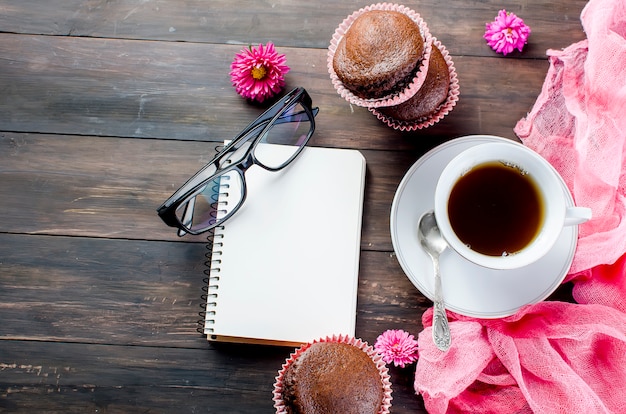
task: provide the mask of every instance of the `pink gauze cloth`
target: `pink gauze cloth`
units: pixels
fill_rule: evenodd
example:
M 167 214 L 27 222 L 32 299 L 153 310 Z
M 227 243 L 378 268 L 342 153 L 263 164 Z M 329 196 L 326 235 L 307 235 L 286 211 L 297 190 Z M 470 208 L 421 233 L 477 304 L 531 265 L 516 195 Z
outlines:
M 453 347 L 447 352 L 440 352 L 432 343 L 432 308 L 422 318 L 424 329 L 418 336 L 420 357 L 417 363 L 414 388 L 422 396 L 428 413 L 549 413 L 626 413 L 626 393 L 622 391 L 626 380 L 626 155 L 626 0 L 590 0 L 580 17 L 588 38 L 561 51 L 548 50 L 550 66 L 540 95 L 528 116 L 518 122 L 514 130 L 524 144 L 538 152 L 552 164 L 563 177 L 577 205 L 591 207 L 593 219 L 580 226 L 577 249 L 571 269 L 565 280 L 574 283 L 573 295 L 577 303 L 544 302 L 526 306 L 513 316 L 492 320 L 477 319 L 449 313 Z
M 591 207 L 593 214 L 592 220 L 580 226 L 578 246 L 571 271 L 576 272 L 591 268 L 599 264 L 613 264 L 626 250 L 626 160 L 626 2 L 622 0 L 591 0 L 580 15 L 588 38 L 561 51 L 548 50 L 550 66 L 542 91 L 529 115 L 516 124 L 515 131 L 524 144 L 542 155 L 559 171 L 571 192 L 577 205 Z
M 540 413 L 587 414 L 605 413 L 626 414 L 626 394 L 623 389 L 626 382 L 626 314 L 604 305 L 557 302 L 544 302 L 527 306 L 511 317 L 499 320 L 479 320 L 450 314 L 451 348 L 444 353 L 432 345 L 432 307 L 423 315 L 423 324 L 430 327 L 418 334 L 419 358 L 416 369 L 415 388 L 423 397 L 426 409 L 430 414 L 447 413 L 505 414 Z

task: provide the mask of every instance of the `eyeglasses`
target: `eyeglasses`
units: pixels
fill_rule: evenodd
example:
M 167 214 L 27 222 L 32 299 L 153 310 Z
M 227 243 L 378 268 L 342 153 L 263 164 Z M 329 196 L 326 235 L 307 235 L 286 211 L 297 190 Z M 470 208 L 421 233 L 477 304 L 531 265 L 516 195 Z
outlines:
M 299 87 L 293 90 L 279 100 L 240 133 L 204 167 L 190 179 L 156 210 L 166 225 L 179 228 L 178 235 L 183 236 L 188 233 L 196 235 L 212 229 L 220 225 L 229 218 L 241 207 L 246 197 L 245 171 L 255 164 L 269 171 L 278 171 L 285 167 L 298 156 L 313 134 L 315 127 L 315 117 L 320 109 L 312 107 L 311 98 L 304 88 Z

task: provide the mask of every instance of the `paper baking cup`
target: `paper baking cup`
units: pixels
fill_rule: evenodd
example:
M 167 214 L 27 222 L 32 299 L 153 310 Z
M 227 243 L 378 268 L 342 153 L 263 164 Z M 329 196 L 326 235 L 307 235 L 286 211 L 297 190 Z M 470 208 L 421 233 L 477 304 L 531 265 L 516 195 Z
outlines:
M 383 388 L 383 399 L 378 414 L 388 414 L 390 411 L 392 396 L 392 392 L 389 372 L 387 367 L 381 356 L 368 343 L 356 338 L 341 335 L 337 336 L 333 335 L 332 337 L 326 337 L 304 345 L 294 351 L 282 366 L 282 368 L 275 379 L 273 394 L 274 405 L 277 414 L 287 414 L 287 409 L 282 398 L 283 386 L 283 378 L 286 371 L 290 364 L 295 360 L 314 343 L 323 342 L 336 342 L 349 344 L 358 348 L 365 352 L 374 362 L 379 371 Z
M 426 76 L 432 45 L 432 37 L 427 25 L 418 13 L 404 6 L 390 3 L 378 3 L 360 9 L 349 16 L 339 25 L 332 36 L 328 50 L 327 65 L 332 84 L 340 95 L 349 102 L 358 106 L 370 108 L 375 108 L 385 106 L 393 106 L 406 101 L 412 97 L 419 89 L 422 85 Z M 333 60 L 337 46 L 356 18 L 364 13 L 373 10 L 396 11 L 406 14 L 418 25 L 424 41 L 424 53 L 422 59 L 418 64 L 417 71 L 415 76 L 409 86 L 403 90 L 384 97 L 373 99 L 368 99 L 359 97 L 353 94 L 350 90 L 346 88 L 338 77 L 333 67 Z
M 397 120 L 380 112 L 379 110 L 372 108 L 368 108 L 376 117 L 390 127 L 402 131 L 413 131 L 422 129 L 433 125 L 445 117 L 456 105 L 459 99 L 460 92 L 458 78 L 454 64 L 449 53 L 443 44 L 433 36 L 433 47 L 437 47 L 441 52 L 448 66 L 450 78 L 450 84 L 447 98 L 437 109 L 437 110 L 430 115 L 414 121 L 407 121 Z

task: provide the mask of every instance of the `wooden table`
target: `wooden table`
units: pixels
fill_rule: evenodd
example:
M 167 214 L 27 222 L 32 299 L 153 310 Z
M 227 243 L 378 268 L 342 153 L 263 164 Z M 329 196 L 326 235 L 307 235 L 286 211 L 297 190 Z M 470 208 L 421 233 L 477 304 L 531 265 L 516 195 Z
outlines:
M 181 183 L 209 160 L 218 141 L 230 138 L 264 109 L 247 103 L 231 87 L 228 74 L 233 55 L 246 45 L 273 41 L 292 69 L 287 76 L 287 88 L 304 85 L 320 110 L 312 146 L 358 148 L 368 160 L 358 295 L 357 336 L 371 343 L 386 329 L 404 329 L 416 335 L 422 330 L 421 315 L 431 304 L 407 279 L 394 255 L 389 230 L 390 206 L 397 186 L 409 167 L 427 150 L 447 140 L 470 134 L 494 134 L 516 140 L 513 125 L 529 111 L 540 91 L 548 66 L 545 50 L 563 48 L 585 37 L 579 19 L 585 0 L 520 0 L 516 2 L 422 0 L 403 3 L 417 11 L 453 56 L 461 84 L 461 99 L 453 112 L 435 127 L 412 133 L 400 133 L 385 126 L 363 108 L 351 106 L 333 90 L 326 68 L 327 45 L 335 28 L 347 15 L 371 2 L 353 1 L 111 0 L 0 0 L 0 194 L 3 213 L 0 225 L 0 412 L 78 412 L 272 413 L 271 389 L 276 373 L 292 348 L 233 345 L 212 346 L 196 331 L 206 249 L 204 236 L 180 238 L 156 216 L 155 210 Z M 522 17 L 533 30 L 525 52 L 497 56 L 482 40 L 485 25 L 504 7 Z M 423 402 L 412 390 L 414 368 L 392 368 L 394 414 L 424 412 Z

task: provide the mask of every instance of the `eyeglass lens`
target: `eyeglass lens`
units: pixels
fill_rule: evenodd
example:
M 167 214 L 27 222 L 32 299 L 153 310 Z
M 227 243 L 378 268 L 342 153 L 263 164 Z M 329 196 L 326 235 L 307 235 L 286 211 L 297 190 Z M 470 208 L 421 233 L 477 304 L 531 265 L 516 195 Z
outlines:
M 179 221 L 185 228 L 201 232 L 216 226 L 222 221 L 230 217 L 243 201 L 244 195 L 244 179 L 238 169 L 226 171 L 216 176 L 187 200 L 180 205 L 176 212 Z M 278 169 L 282 168 L 291 162 L 305 144 L 311 133 L 312 125 L 309 115 L 300 103 L 296 103 L 283 112 L 270 128 L 260 138 L 253 151 L 256 161 L 269 169 Z M 242 151 L 237 151 L 230 156 L 231 162 L 236 163 L 242 158 Z M 243 147 L 247 147 L 255 141 L 250 139 Z

